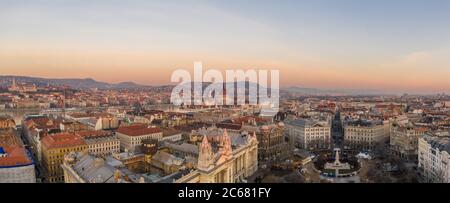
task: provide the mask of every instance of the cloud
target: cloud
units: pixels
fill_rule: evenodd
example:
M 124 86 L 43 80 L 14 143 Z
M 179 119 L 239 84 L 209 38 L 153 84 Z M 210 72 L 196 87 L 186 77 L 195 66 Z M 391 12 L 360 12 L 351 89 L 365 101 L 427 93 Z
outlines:
M 425 51 L 420 51 L 422 52 L 415 52 L 407 55 L 403 57 L 403 59 L 400 63 L 404 65 L 418 65 L 425 64 L 432 61 L 433 59 L 433 55 Z

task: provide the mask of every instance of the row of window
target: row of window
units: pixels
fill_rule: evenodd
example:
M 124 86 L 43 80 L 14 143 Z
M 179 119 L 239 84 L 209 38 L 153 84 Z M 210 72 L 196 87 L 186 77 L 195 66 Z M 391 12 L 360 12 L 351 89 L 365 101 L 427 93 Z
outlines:
M 312 128 L 308 128 L 304 130 L 307 132 L 314 131 L 328 131 L 331 129 L 327 128 L 314 128 L 310 129 Z
M 314 135 L 327 135 L 331 134 L 328 132 L 324 132 L 326 133 L 320 132 L 322 133 L 308 133 L 304 134 L 307 136 Z
M 80 151 L 85 149 L 86 148 L 79 146 L 81 147 L 67 148 L 55 150 L 49 150 L 49 154 L 53 154 L 68 153 L 74 151 Z
M 90 145 L 90 149 L 92 147 L 99 147 L 114 146 L 118 146 L 120 145 L 119 141 L 115 142 L 111 142 L 101 143 L 97 143 Z
M 372 141 L 374 140 L 373 137 L 366 137 L 352 136 L 348 136 L 350 137 L 345 137 L 349 140 L 359 140 L 368 141 Z

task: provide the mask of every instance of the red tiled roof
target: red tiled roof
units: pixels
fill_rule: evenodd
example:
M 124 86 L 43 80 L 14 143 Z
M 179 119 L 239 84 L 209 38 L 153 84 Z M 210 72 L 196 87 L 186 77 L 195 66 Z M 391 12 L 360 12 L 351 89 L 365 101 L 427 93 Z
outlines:
M 76 146 L 80 145 L 84 145 L 86 144 L 84 140 L 79 135 L 68 133 L 58 133 L 60 134 L 48 135 L 47 135 L 41 139 L 42 144 L 48 148 L 59 148 Z
M 218 123 L 215 125 L 219 128 L 224 128 L 232 130 L 240 130 L 242 128 L 242 124 L 240 123 Z
M 257 122 L 268 122 L 269 120 L 267 119 L 255 116 L 246 116 L 242 117 L 234 119 L 233 120 L 234 123 L 240 123 L 245 122 L 243 123 L 248 123 L 252 120 L 255 120 Z
M 37 126 L 35 127 L 39 129 L 43 129 L 58 128 L 58 124 L 57 122 L 45 117 L 41 117 L 39 118 L 33 118 L 26 121 L 26 124 L 27 128 L 31 128 L 33 126 Z
M 3 147 L 3 149 L 7 155 L 6 157 L 0 157 L 0 167 L 12 166 L 25 165 L 33 163 L 33 161 L 28 155 L 24 148 L 20 146 L 16 145 L 12 146 L 9 146 Z
M 20 144 L 20 140 L 16 135 L 17 132 L 16 131 L 11 129 L 12 130 L 0 130 L 0 147 L 16 145 L 18 145 Z
M 84 130 L 82 131 L 78 131 L 74 132 L 75 134 L 80 136 L 84 138 L 103 137 L 106 136 L 110 136 L 111 134 L 111 133 L 106 131 L 100 130 Z
M 74 118 L 84 118 L 93 117 L 97 118 L 104 117 L 112 117 L 112 115 L 108 113 L 74 113 L 69 115 Z
M 153 134 L 162 132 L 162 130 L 160 128 L 156 127 L 151 127 L 147 125 L 133 125 L 129 126 L 121 126 L 116 132 L 130 136 L 139 136 Z

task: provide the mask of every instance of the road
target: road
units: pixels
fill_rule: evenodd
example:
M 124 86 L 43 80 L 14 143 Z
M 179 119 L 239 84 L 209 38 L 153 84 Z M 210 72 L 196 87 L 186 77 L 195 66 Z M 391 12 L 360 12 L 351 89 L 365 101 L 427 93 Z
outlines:
M 26 136 L 21 125 L 20 127 L 20 125 L 16 127 L 18 135 L 20 135 L 20 137 L 25 147 L 30 153 L 32 156 L 33 161 L 34 159 L 35 165 L 35 170 L 37 182 L 41 182 L 39 181 L 42 180 L 42 173 L 41 166 L 36 156 L 36 154 L 34 150 L 32 149 L 31 144 L 25 136 Z
M 332 148 L 341 148 L 344 137 L 343 132 L 343 126 L 342 126 L 340 113 L 341 112 L 337 111 L 332 121 L 332 127 L 331 131 L 332 137 Z

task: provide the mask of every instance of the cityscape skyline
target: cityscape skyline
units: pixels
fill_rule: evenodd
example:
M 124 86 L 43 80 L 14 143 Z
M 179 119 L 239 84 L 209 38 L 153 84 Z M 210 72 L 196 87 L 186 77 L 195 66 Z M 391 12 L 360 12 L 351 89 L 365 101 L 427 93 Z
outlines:
M 383 95 L 388 96 L 408 94 L 417 95 L 423 95 L 450 94 L 444 91 L 442 92 L 437 91 L 435 92 L 424 92 L 392 91 L 382 91 L 378 89 L 350 88 L 321 88 L 317 87 L 292 85 L 286 86 L 280 85 L 280 89 L 290 93 L 293 93 L 309 95 L 364 95 L 373 96 L 378 95 L 382 96 Z M 0 75 L 0 81 L 4 78 L 14 78 L 11 80 L 16 80 L 18 77 L 20 83 L 20 78 L 36 79 L 41 80 L 59 80 L 58 85 L 62 84 L 64 80 L 77 80 L 82 81 L 84 80 L 101 84 L 115 85 L 119 85 L 124 84 L 125 86 L 121 87 L 119 86 L 119 89 L 124 88 L 133 88 L 130 86 L 143 87 L 154 87 L 175 86 L 180 83 L 149 84 L 142 84 L 135 81 L 130 80 L 126 80 L 117 82 L 113 82 L 101 81 L 91 77 L 78 78 L 64 77 L 57 77 L 53 78 L 36 76 L 16 75 Z M 33 85 L 33 82 L 26 82 L 23 84 Z M 4 88 L 8 87 L 10 84 L 5 86 L 5 82 L 3 80 Z M 114 89 L 118 87 L 112 86 L 111 89 Z M 76 87 L 72 87 L 70 88 L 79 89 Z M 69 82 L 66 84 L 70 86 Z M 51 83 L 45 83 L 51 85 Z
M 450 0 L 382 0 L 372 1 L 350 0 L 150 0 L 32 0 L 0 0 L 0 183 L 43 183 L 42 189 L 31 189 L 38 194 L 26 194 L 34 200 L 42 198 L 46 191 L 63 194 L 53 189 L 45 190 L 47 183 L 87 184 L 106 183 L 132 183 L 119 190 L 108 188 L 104 196 L 125 197 L 147 197 L 150 191 L 166 200 L 266 200 L 294 196 L 299 199 L 298 190 L 312 198 L 327 196 L 344 199 L 367 192 L 364 188 L 339 192 L 331 188 L 322 191 L 316 184 L 351 183 L 450 183 L 450 56 Z M 281 188 L 278 183 L 313 184 L 316 195 L 300 187 Z M 92 189 L 72 190 L 62 185 L 61 190 L 70 192 L 66 198 Z M 140 193 L 132 184 L 136 184 L 145 189 Z M 213 187 L 205 187 L 198 184 L 218 184 Z M 128 187 L 132 195 L 125 194 Z M 406 195 L 390 189 L 395 194 Z
M 449 74 L 450 30 L 448 9 L 450 5 L 449 1 L 388 1 L 365 2 L 350 0 L 337 2 L 320 0 L 312 2 L 296 1 L 284 1 L 275 3 L 270 1 L 247 2 L 237 1 L 187 1 L 179 2 L 157 1 L 133 1 L 125 3 L 118 1 L 69 1 L 63 3 L 45 0 L 32 2 L 16 1 L 1 1 L 0 6 L 0 44 L 0 74 L 5 75 L 23 75 L 56 78 L 94 78 L 98 80 L 113 83 L 129 81 L 147 85 L 167 84 L 173 71 L 180 68 L 190 70 L 194 61 L 203 61 L 206 68 L 226 69 L 230 68 L 243 69 L 251 68 L 280 69 L 280 86 L 287 87 L 291 86 L 346 89 L 375 89 L 386 92 L 439 93 L 450 91 L 450 83 L 446 80 Z

